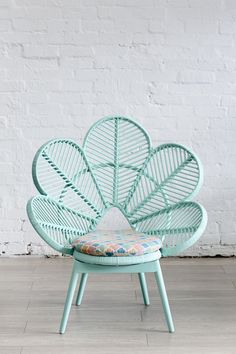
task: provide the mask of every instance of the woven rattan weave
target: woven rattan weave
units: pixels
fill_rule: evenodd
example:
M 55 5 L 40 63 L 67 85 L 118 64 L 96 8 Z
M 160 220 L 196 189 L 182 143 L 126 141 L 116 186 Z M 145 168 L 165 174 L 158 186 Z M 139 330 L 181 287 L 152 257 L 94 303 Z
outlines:
M 32 171 L 34 183 L 41 194 L 28 201 L 27 209 L 30 221 L 40 236 L 54 249 L 64 254 L 74 254 L 73 242 L 81 236 L 95 230 L 97 225 L 107 210 L 113 207 L 119 208 L 128 221 L 132 229 L 147 235 L 156 236 L 162 240 L 161 256 L 176 255 L 194 244 L 204 231 L 207 220 L 206 212 L 203 207 L 192 200 L 201 187 L 203 173 L 200 161 L 189 149 L 177 144 L 164 144 L 156 148 L 152 147 L 148 134 L 140 125 L 130 119 L 122 117 L 107 117 L 98 121 L 91 127 L 86 136 L 82 149 L 76 142 L 66 139 L 53 139 L 41 147 L 34 158 Z M 102 266 L 104 256 L 99 259 L 99 265 L 82 262 L 76 256 L 72 276 L 73 280 L 68 292 L 73 291 L 76 275 L 83 273 L 80 289 L 83 293 L 88 271 L 110 272 L 114 271 L 114 266 L 108 266 L 107 259 Z M 160 275 L 158 256 L 155 261 L 147 262 L 140 261 L 139 265 L 119 266 L 120 272 L 133 271 L 139 274 L 140 281 L 145 303 L 149 303 L 144 275 L 145 271 L 155 272 L 156 276 Z M 64 333 L 69 311 L 65 310 L 60 332 Z M 168 319 L 168 310 L 165 310 L 170 331 L 173 331 L 172 320 Z M 72 299 L 68 294 L 65 309 Z M 161 283 L 159 276 L 159 286 L 165 285 Z M 86 272 L 86 264 L 89 268 Z

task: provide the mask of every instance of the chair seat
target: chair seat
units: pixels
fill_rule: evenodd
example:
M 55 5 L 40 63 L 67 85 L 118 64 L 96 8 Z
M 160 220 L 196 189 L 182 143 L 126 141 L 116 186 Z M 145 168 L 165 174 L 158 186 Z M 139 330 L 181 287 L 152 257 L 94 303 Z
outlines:
M 96 231 L 80 237 L 73 241 L 72 245 L 77 252 L 85 254 L 92 256 L 113 257 L 122 257 L 141 256 L 157 252 L 162 246 L 162 242 L 158 237 L 154 236 L 150 236 L 131 230 L 122 230 L 118 231 L 117 230 L 113 231 Z

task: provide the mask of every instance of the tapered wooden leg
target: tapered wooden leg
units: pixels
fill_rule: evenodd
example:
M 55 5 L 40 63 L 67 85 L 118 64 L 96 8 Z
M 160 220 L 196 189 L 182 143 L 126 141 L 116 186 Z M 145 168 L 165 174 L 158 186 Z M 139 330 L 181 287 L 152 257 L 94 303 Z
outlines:
M 158 259 L 157 264 L 157 272 L 154 273 L 155 275 L 156 280 L 160 295 L 165 316 L 169 331 L 169 332 L 173 332 L 175 331 L 171 313 L 169 305 L 169 303 L 167 295 L 163 278 L 162 272 L 159 261 Z
M 140 284 L 143 297 L 144 303 L 146 305 L 150 305 L 149 297 L 148 292 L 145 276 L 145 273 L 138 273 L 139 279 Z
M 76 300 L 76 304 L 77 306 L 81 305 L 82 300 L 84 292 L 84 291 L 86 284 L 88 276 L 88 274 L 86 273 L 82 273 L 81 277 L 80 284 Z
M 64 310 L 60 326 L 60 331 L 59 329 L 60 334 L 63 334 L 64 333 L 66 328 L 69 315 L 72 303 L 75 290 L 77 285 L 78 277 L 78 273 L 76 269 L 76 264 L 74 261 L 74 265 L 73 267 L 70 281 L 67 293 L 66 302 L 65 300 Z

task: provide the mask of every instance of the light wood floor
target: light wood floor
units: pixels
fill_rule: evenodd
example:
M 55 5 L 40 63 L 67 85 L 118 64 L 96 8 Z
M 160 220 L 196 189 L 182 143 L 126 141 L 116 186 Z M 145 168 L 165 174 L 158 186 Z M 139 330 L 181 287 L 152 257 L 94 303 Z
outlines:
M 62 336 L 57 333 L 61 316 L 72 264 L 72 259 L 51 259 L 28 257 L 0 258 L 0 353 L 19 354 L 57 353 L 100 354 L 136 353 L 179 354 L 236 354 L 236 259 L 231 258 L 201 259 L 166 259 L 161 261 L 176 328 L 175 334 L 169 334 L 166 329 L 158 292 L 152 275 L 147 275 L 151 304 L 148 308 L 143 305 L 137 277 L 133 275 L 92 275 L 88 281 L 84 300 L 80 308 L 73 306 L 66 333 Z

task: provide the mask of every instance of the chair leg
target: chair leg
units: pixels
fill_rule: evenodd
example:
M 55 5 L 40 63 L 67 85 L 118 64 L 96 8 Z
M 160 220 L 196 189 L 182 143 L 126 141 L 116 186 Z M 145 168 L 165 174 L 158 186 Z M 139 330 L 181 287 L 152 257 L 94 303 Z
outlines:
M 67 293 L 66 301 L 65 302 L 63 314 L 60 326 L 60 331 L 59 329 L 60 334 L 63 334 L 64 333 L 66 328 L 69 315 L 72 303 L 75 290 L 77 285 L 78 277 L 78 273 L 76 269 L 76 265 L 74 261 L 74 265 L 73 267 L 70 281 Z
M 145 274 L 143 273 L 138 273 L 139 279 L 140 284 L 143 297 L 144 303 L 146 306 L 150 305 L 149 297 L 148 292 L 145 276 Z
M 84 291 L 86 284 L 88 276 L 88 274 L 86 273 L 82 273 L 81 277 L 80 284 L 76 300 L 76 304 L 77 306 L 81 305 L 82 300 L 84 292 Z
M 169 305 L 169 303 L 166 291 L 161 268 L 159 261 L 157 261 L 157 272 L 154 273 L 155 275 L 156 280 L 160 295 L 165 316 L 168 327 L 169 332 L 173 333 L 175 331 L 171 313 Z

